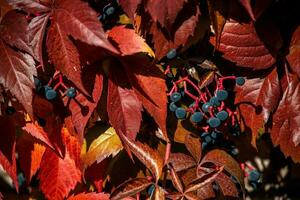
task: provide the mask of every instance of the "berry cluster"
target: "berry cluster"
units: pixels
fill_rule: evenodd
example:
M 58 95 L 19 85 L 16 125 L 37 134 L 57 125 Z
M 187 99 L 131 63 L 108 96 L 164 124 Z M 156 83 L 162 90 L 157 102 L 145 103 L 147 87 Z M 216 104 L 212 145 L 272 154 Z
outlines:
M 248 163 L 247 162 L 245 163 L 241 163 L 240 166 L 243 171 L 244 171 L 245 177 L 247 177 L 248 183 L 254 188 L 252 189 L 257 189 L 261 183 L 262 179 L 262 175 L 258 170 Z
M 38 78 L 34 77 L 34 81 L 35 85 L 37 91 L 40 92 L 42 91 L 44 94 L 46 99 L 49 100 L 54 100 L 57 96 L 57 90 L 59 90 L 60 91 L 62 96 L 65 95 L 70 98 L 74 98 L 76 95 L 76 89 L 72 87 L 68 87 L 64 84 L 63 80 L 63 76 L 58 72 L 57 71 L 54 75 L 46 85 L 42 86 L 42 84 L 40 80 Z M 51 87 L 51 86 L 55 80 L 58 80 L 54 87 Z

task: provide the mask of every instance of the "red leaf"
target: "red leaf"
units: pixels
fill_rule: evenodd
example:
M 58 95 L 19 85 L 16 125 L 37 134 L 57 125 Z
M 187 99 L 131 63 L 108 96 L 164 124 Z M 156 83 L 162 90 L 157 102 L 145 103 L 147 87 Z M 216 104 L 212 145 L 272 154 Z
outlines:
M 107 39 L 107 36 L 104 31 L 97 17 L 97 13 L 93 9 L 89 7 L 87 3 L 79 0 L 57 0 L 57 8 L 54 13 L 54 18 L 58 23 L 62 30 L 69 35 L 71 35 L 74 39 L 79 40 L 88 44 L 102 47 L 110 51 L 118 54 L 118 51 L 111 45 Z
M 201 157 L 202 153 L 202 150 L 200 140 L 198 137 L 195 137 L 190 134 L 188 134 L 187 136 L 186 134 L 185 141 L 185 145 L 187 149 L 193 157 L 197 163 L 200 162 Z
M 281 90 L 277 72 L 275 67 L 272 72 L 268 76 L 264 78 L 260 78 L 248 79 L 243 87 L 238 87 L 235 102 L 238 106 L 239 111 L 243 121 L 247 127 L 251 128 L 252 132 L 252 144 L 256 147 L 256 138 L 258 134 L 264 132 L 264 124 L 267 123 L 271 113 L 277 108 L 279 101 L 281 97 Z
M 69 154 L 67 151 L 64 159 L 58 157 L 51 149 L 47 149 L 43 157 L 38 177 L 40 181 L 40 189 L 45 195 L 47 199 L 55 200 L 59 200 L 63 199 L 68 195 L 71 190 L 75 188 L 76 184 L 81 182 L 81 173 L 79 169 L 77 169 L 74 160 L 71 159 Z
M 147 11 L 148 11 L 152 18 L 154 22 L 158 21 L 162 26 L 165 26 L 173 24 L 178 14 L 182 9 L 185 2 L 187 2 L 187 0 L 179 0 L 175 1 L 171 0 L 159 0 L 161 1 L 153 0 L 148 0 L 146 5 L 145 6 Z
M 300 83 L 298 77 L 294 74 L 286 74 L 283 80 L 283 84 L 284 91 L 283 96 L 276 111 L 273 116 L 273 122 L 271 132 L 271 137 L 274 145 L 279 145 L 281 150 L 285 156 L 290 156 L 296 162 L 300 162 L 300 149 L 299 145 L 300 141 L 300 114 L 299 116 L 300 108 Z
M 79 88 L 83 93 L 88 94 L 83 84 L 81 77 L 81 66 L 79 58 L 79 54 L 75 46 L 65 33 L 62 31 L 61 26 L 57 23 L 53 23 L 50 28 L 48 32 L 47 43 L 47 47 L 48 53 L 50 58 L 54 64 L 56 69 L 59 70 Z
M 43 67 L 43 51 L 42 46 L 43 48 L 43 42 L 46 28 L 49 17 L 49 15 L 48 14 L 44 14 L 36 17 L 32 19 L 30 23 L 28 28 L 29 42 L 32 48 L 33 54 L 37 61 L 39 61 Z
M 250 5 L 254 2 L 250 0 L 239 0 L 239 1 L 244 7 L 253 21 L 257 20 L 261 14 L 262 14 L 264 10 L 268 8 L 268 7 L 272 2 L 272 0 L 256 1 L 255 2 L 254 6 Z
M 69 200 L 98 200 L 96 199 L 101 200 L 107 200 L 111 199 L 108 197 L 111 195 L 103 193 L 98 193 L 92 192 L 90 193 L 81 193 L 74 196 L 75 195 L 73 195 L 66 199 Z
M 88 77 L 93 84 L 94 82 L 94 87 L 92 93 L 92 99 L 87 98 L 86 96 L 80 93 L 76 95 L 76 96 L 73 100 L 66 96 L 64 100 L 65 105 L 68 106 L 68 107 L 72 114 L 71 118 L 77 132 L 80 136 L 82 139 L 83 137 L 85 128 L 100 99 L 102 93 L 103 81 L 103 75 L 98 73 L 97 75 L 96 73 L 95 81 L 91 81 L 91 77 L 89 72 L 86 72 L 89 74 L 84 74 L 84 76 Z M 95 70 L 91 69 L 88 70 L 95 73 Z M 91 66 L 95 69 L 96 69 L 97 66 Z
M 46 149 L 46 147 L 40 144 L 30 136 L 27 134 L 22 134 L 17 143 L 17 149 L 19 157 L 20 164 L 20 168 L 21 168 L 25 176 L 27 182 L 29 185 L 32 178 L 40 167 L 40 164 L 44 153 Z
M 151 49 L 147 44 L 143 38 L 136 34 L 134 29 L 129 29 L 124 26 L 116 26 L 109 31 L 109 37 L 113 39 L 118 45 L 118 47 L 123 55 L 130 55 L 142 52 L 146 52 L 150 54 L 154 54 L 153 53 Z
M 5 155 L 4 156 L 0 150 L 0 166 L 4 167 L 3 168 L 12 179 L 17 192 L 18 192 L 19 188 L 18 190 L 18 185 L 17 168 L 16 159 L 14 155 L 13 158 L 12 164 L 8 159 L 7 159 Z
M 110 78 L 108 84 L 107 110 L 108 112 L 110 122 L 120 136 L 121 132 L 131 139 L 135 139 L 136 135 L 139 130 L 142 117 L 141 113 L 142 107 L 141 103 L 134 92 L 130 85 L 128 81 L 128 77 L 126 76 L 126 72 L 124 72 L 120 66 L 117 70 L 116 66 L 112 66 L 110 69 L 110 75 L 109 73 Z
M 188 47 L 184 45 L 188 45 L 188 41 L 194 34 L 199 21 L 200 11 L 198 7 L 195 7 L 195 14 L 182 23 L 183 24 L 179 27 L 171 38 L 166 37 L 163 31 L 155 22 L 154 24 L 153 22 L 149 33 L 153 35 L 153 40 L 155 52 L 155 54 L 158 60 L 159 60 L 165 56 L 170 50 L 171 49 L 176 49 L 181 46 L 185 47 L 184 48 Z M 203 31 L 204 33 L 207 31 Z
M 167 106 L 167 98 L 166 93 L 167 89 L 164 78 L 163 73 L 144 56 L 140 56 L 136 56 L 127 58 L 123 63 L 127 72 L 129 79 L 137 97 L 142 103 L 144 107 L 147 111 L 154 119 L 162 131 L 163 135 L 162 134 L 162 139 L 168 141 L 167 133 L 166 128 Z
M 194 159 L 190 156 L 187 155 L 183 153 L 172 153 L 170 156 L 169 161 L 172 165 L 174 168 L 176 172 L 185 170 L 195 166 L 197 164 Z
M 33 91 L 34 87 L 33 76 L 36 75 L 36 70 L 34 61 L 32 57 L 27 54 L 15 51 L 9 47 L 0 39 L 0 58 L 1 56 L 0 63 L 1 66 L 0 71 L 0 83 L 4 85 L 4 87 L 8 88 L 13 95 L 15 95 L 18 100 L 24 107 L 27 112 L 32 116 L 33 114 L 32 104 L 33 96 Z
M 50 8 L 45 5 L 41 4 L 40 1 L 34 0 L 7 0 L 7 2 L 15 8 L 17 9 L 21 9 L 29 13 L 37 14 L 36 13 L 51 11 L 50 10 Z
M 141 0 L 120 0 L 119 2 L 123 9 L 132 20 L 134 19 L 134 15 L 136 11 L 138 6 L 141 2 Z
M 300 56 L 299 58 L 300 52 L 300 27 L 298 27 L 294 32 L 292 37 L 290 45 L 289 54 L 287 57 L 288 62 L 291 68 L 297 75 L 300 79 Z
M 94 185 L 98 192 L 101 192 L 103 189 L 103 182 L 104 182 L 107 169 L 109 162 L 109 161 L 110 160 L 106 159 L 99 163 L 94 163 L 86 169 L 85 168 L 84 176 L 86 181 L 90 181 L 93 182 Z
M 26 52 L 30 54 L 32 54 L 32 50 L 29 46 L 29 42 L 27 33 L 28 25 L 24 15 L 21 14 L 14 11 L 9 11 L 4 17 L 1 22 L 0 31 L 0 37 L 8 44 Z
M 237 22 L 232 20 L 227 22 L 224 27 L 220 40 L 220 46 L 219 50 L 223 53 L 225 58 L 235 63 L 240 66 L 245 67 L 249 67 L 255 69 L 264 69 L 268 68 L 275 63 L 275 60 L 268 50 L 265 46 L 263 42 L 258 36 L 255 30 L 254 23 L 244 24 L 240 24 Z M 212 43 L 215 45 L 214 38 Z

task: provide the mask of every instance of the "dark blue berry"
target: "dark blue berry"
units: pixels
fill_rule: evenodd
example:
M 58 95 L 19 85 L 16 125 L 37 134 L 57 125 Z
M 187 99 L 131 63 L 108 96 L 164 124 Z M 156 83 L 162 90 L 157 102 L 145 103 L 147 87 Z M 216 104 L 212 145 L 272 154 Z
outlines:
M 34 76 L 34 81 L 35 87 L 38 91 L 42 86 L 41 81 L 35 77 Z
M 237 156 L 239 154 L 239 150 L 237 148 L 233 148 L 232 150 L 231 148 L 230 154 L 234 156 Z
M 218 118 L 214 117 L 211 117 L 210 120 L 209 118 L 207 122 L 211 128 L 216 128 L 220 126 L 221 122 Z
M 213 139 L 211 139 L 213 138 L 209 135 L 205 137 L 204 140 L 206 143 L 211 143 Z
M 245 78 L 241 77 L 237 77 L 236 80 L 236 84 L 240 86 L 244 85 L 245 82 Z
M 219 112 L 216 114 L 216 117 L 222 121 L 225 121 L 228 117 L 229 116 L 227 112 L 223 110 Z
M 8 115 L 11 115 L 15 113 L 16 111 L 14 107 L 10 106 L 9 106 L 5 109 L 5 113 Z
M 178 92 L 174 92 L 171 96 L 170 98 L 172 100 L 170 101 L 177 102 L 181 99 L 181 94 Z
M 254 190 L 257 190 L 258 188 L 259 183 L 255 182 L 250 182 L 250 184 Z
M 46 121 L 43 119 L 38 117 L 37 120 L 38 124 L 42 127 L 44 127 L 46 125 Z
M 177 54 L 176 49 L 172 49 L 166 54 L 168 55 L 166 55 L 168 59 L 172 59 L 176 57 Z
M 115 8 L 111 6 L 109 7 L 105 10 L 105 12 L 108 16 L 113 14 L 115 12 Z
M 183 108 L 180 107 L 176 109 L 175 114 L 178 119 L 184 119 L 186 116 L 186 110 Z
M 220 106 L 220 103 L 217 97 L 212 97 L 209 102 L 210 102 L 211 105 L 216 106 Z
M 173 102 L 172 101 L 169 105 L 169 110 L 173 112 L 177 109 L 177 107 L 175 103 Z
M 196 112 L 192 114 L 191 117 L 191 121 L 195 123 L 197 123 L 201 122 L 203 118 L 203 114 L 200 112 Z
M 56 91 L 52 89 L 50 89 L 46 91 L 45 96 L 46 94 L 46 99 L 51 100 L 55 99 L 57 95 Z
M 218 133 L 215 131 L 214 130 L 211 134 L 211 136 L 213 139 L 217 139 L 218 137 Z
M 76 95 L 76 89 L 72 87 L 68 88 L 68 89 L 66 93 L 67 96 L 71 98 L 74 98 Z
M 259 180 L 261 176 L 260 172 L 257 171 L 257 170 L 253 170 L 249 173 L 248 180 L 252 182 L 256 182 L 259 181 Z
M 206 150 L 208 146 L 208 143 L 206 142 L 202 142 L 202 150 Z
M 208 132 L 204 132 L 200 134 L 202 135 L 200 137 L 203 139 L 207 136 L 211 134 Z
M 45 94 L 48 90 L 52 90 L 52 87 L 45 85 L 44 88 Z
M 228 92 L 225 90 L 219 90 L 216 92 L 216 96 L 219 101 L 223 101 L 227 99 L 228 97 Z
M 23 174 L 24 173 L 19 173 L 17 177 L 19 185 L 20 186 L 22 186 L 24 184 L 26 180 Z
M 211 107 L 211 104 L 207 102 L 208 103 L 204 103 L 202 106 L 202 111 L 205 112 L 209 112 L 209 108 Z

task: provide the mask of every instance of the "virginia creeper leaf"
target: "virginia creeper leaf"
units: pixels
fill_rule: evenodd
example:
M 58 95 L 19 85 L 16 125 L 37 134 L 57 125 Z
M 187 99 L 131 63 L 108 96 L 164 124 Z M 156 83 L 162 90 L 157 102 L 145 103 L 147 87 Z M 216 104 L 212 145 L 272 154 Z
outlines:
M 97 17 L 97 13 L 93 9 L 89 7 L 87 3 L 80 0 L 57 0 L 57 8 L 54 13 L 54 19 L 58 22 L 60 27 L 66 34 L 71 35 L 74 39 L 79 40 L 88 44 L 103 47 L 103 48 L 115 53 L 119 53 L 109 42 L 100 22 Z
M 123 148 L 122 144 L 118 136 L 115 131 L 112 127 L 108 128 L 105 132 L 100 134 L 100 136 L 92 142 L 87 153 L 84 155 L 82 159 L 85 167 L 87 167 L 94 163 L 96 160 L 98 164 L 99 163 L 109 156 L 111 155 L 114 156 Z
M 123 9 L 132 20 L 134 19 L 134 16 L 139 4 L 141 3 L 141 0 L 120 0 L 119 2 Z
M 69 200 L 97 200 L 95 199 L 103 200 L 107 200 L 111 199 L 108 197 L 111 195 L 104 193 L 98 193 L 92 192 L 90 193 L 81 193 L 74 196 L 75 195 L 73 195 L 66 199 Z
M 58 157 L 51 149 L 47 149 L 44 154 L 41 164 L 40 170 L 38 176 L 40 183 L 40 189 L 44 194 L 46 198 L 55 200 L 59 200 L 63 199 L 68 195 L 71 190 L 75 188 L 76 184 L 81 182 L 81 173 L 79 169 L 77 169 L 74 160 L 71 159 L 69 154 L 70 153 L 66 152 L 64 159 Z
M 194 159 L 190 156 L 187 155 L 183 153 L 172 153 L 170 156 L 169 161 L 173 166 L 176 172 L 182 171 L 195 166 L 197 164 Z
M 226 23 L 222 32 L 220 40 L 220 46 L 219 50 L 223 53 L 225 58 L 235 63 L 240 66 L 245 67 L 256 69 L 264 69 L 268 68 L 275 63 L 275 59 L 270 53 L 268 49 L 265 46 L 263 42 L 258 36 L 255 30 L 254 23 L 244 24 L 239 24 L 238 22 L 231 20 Z
M 300 27 L 298 27 L 294 32 L 292 37 L 289 50 L 289 54 L 287 57 L 288 62 L 290 66 L 294 73 L 296 73 L 299 78 L 300 78 L 300 60 L 299 56 L 300 52 Z
M 195 137 L 190 134 L 188 135 L 186 135 L 185 140 L 185 145 L 187 149 L 193 157 L 197 163 L 200 161 L 202 152 L 200 140 L 199 138 Z
M 8 3 L 14 7 L 14 8 L 23 10 L 29 13 L 35 14 L 43 12 L 47 12 L 50 11 L 50 8 L 36 0 L 7 0 Z
M 111 200 L 120 200 L 126 197 L 128 197 L 136 194 L 142 191 L 148 187 L 149 185 L 153 184 L 151 181 L 145 178 L 136 178 L 127 181 L 118 186 L 112 193 L 111 196 Z

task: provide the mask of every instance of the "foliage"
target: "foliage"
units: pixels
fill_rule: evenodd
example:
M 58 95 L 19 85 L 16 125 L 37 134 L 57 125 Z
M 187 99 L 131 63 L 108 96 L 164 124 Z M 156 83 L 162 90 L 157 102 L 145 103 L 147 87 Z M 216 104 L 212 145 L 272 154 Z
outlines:
M 252 136 L 251 144 L 256 147 L 257 138 L 269 132 L 274 146 L 278 146 L 286 157 L 290 156 L 294 162 L 300 162 L 300 69 L 299 54 L 300 28 L 295 16 L 297 12 L 292 2 L 268 0 L 264 1 L 238 0 L 163 0 L 159 1 L 149 0 L 89 1 L 75 0 L 0 0 L 0 165 L 11 178 L 16 191 L 24 192 L 28 187 L 37 183 L 39 190 L 45 199 L 157 199 L 197 199 L 226 198 L 239 199 L 245 197 L 244 178 L 248 176 L 249 182 L 256 187 L 261 177 L 257 170 L 236 160 L 237 151 L 230 138 L 243 134 Z M 20 180 L 23 175 L 26 182 Z

